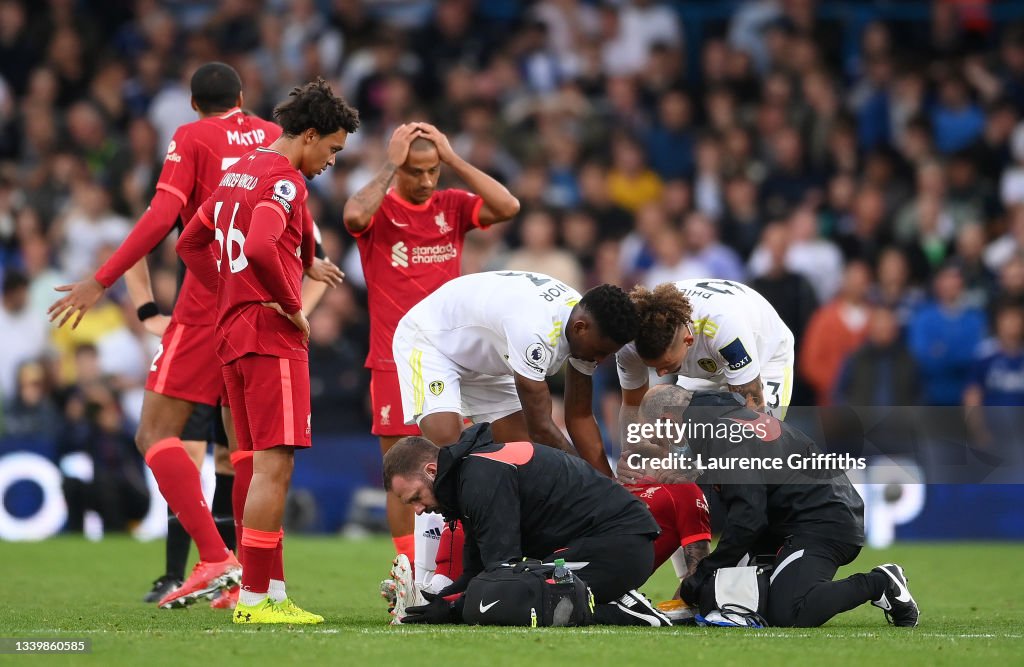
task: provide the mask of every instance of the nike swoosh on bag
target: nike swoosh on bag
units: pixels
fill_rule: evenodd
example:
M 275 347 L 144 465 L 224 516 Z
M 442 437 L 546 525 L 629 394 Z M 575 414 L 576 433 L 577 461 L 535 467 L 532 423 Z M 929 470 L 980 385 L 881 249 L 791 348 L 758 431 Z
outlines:
M 479 609 L 480 613 L 485 613 L 491 608 L 500 602 L 500 599 L 486 605 L 481 601 L 479 604 Z

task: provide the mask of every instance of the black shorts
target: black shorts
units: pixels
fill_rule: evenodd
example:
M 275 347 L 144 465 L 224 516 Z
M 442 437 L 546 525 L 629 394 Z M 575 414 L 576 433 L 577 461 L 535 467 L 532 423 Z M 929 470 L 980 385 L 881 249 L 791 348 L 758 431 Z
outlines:
M 215 406 L 197 403 L 181 434 L 181 440 L 186 441 L 196 441 L 212 443 L 217 446 L 228 447 L 228 442 L 223 423 L 220 406 Z

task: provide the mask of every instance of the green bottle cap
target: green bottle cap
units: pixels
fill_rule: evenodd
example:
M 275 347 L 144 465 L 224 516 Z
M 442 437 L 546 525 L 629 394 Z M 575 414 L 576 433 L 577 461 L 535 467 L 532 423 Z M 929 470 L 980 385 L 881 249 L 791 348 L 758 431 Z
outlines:
M 555 559 L 554 564 L 557 566 L 564 566 L 565 564 L 565 560 L 561 558 L 557 558 L 559 559 Z

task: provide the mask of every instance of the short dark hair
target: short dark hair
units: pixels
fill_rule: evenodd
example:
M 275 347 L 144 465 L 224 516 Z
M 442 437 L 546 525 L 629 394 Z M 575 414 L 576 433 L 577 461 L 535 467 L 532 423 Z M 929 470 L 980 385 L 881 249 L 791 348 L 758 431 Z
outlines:
M 636 307 L 625 292 L 617 286 L 609 284 L 603 284 L 589 290 L 581 299 L 579 306 L 590 313 L 602 334 L 616 343 L 624 345 L 636 337 L 639 325 Z
M 321 76 L 314 81 L 293 89 L 288 99 L 277 106 L 273 113 L 274 119 L 282 126 L 284 133 L 290 136 L 296 136 L 311 128 L 321 135 L 329 135 L 343 129 L 352 134 L 359 128 L 359 113 L 343 99 L 335 95 L 331 87 Z
M 391 492 L 393 479 L 398 475 L 414 477 L 423 475 L 423 466 L 436 459 L 440 448 L 426 438 L 419 436 L 408 436 L 399 440 L 388 450 L 383 459 L 383 479 L 385 491 Z
M 635 342 L 638 355 L 643 359 L 658 359 L 668 348 L 674 339 L 679 328 L 690 322 L 692 317 L 692 307 L 687 297 L 672 283 L 664 283 L 651 290 L 641 286 L 636 287 L 630 292 L 630 297 L 637 309 L 639 324 L 639 329 Z
M 196 70 L 191 79 L 191 95 L 199 111 L 206 113 L 229 110 L 236 105 L 242 90 L 242 82 L 236 70 L 226 63 L 220 62 L 210 62 L 202 65 Z

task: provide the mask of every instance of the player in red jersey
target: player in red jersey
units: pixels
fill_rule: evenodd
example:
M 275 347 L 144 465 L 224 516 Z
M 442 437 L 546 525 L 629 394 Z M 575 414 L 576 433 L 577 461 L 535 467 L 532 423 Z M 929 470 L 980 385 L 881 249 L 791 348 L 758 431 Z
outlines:
M 257 148 L 231 168 L 185 229 L 176 247 L 189 269 L 209 290 L 218 292 L 216 340 L 240 450 L 253 451 L 253 474 L 245 505 L 241 543 L 244 566 L 240 598 L 233 617 L 235 623 L 320 623 L 324 618 L 299 609 L 287 597 L 277 601 L 270 594 L 271 573 L 281 545 L 281 521 L 292 472 L 294 449 L 310 446 L 311 425 L 308 364 L 309 324 L 301 308 L 302 256 L 312 251 L 312 244 L 304 244 L 306 186 L 304 177 L 312 178 L 335 163 L 335 154 L 343 148 L 348 134 L 358 129 L 358 115 L 320 79 L 293 91 L 290 98 L 273 111 L 284 133 L 267 148 Z
M 382 455 L 402 437 L 421 433 L 415 425 L 406 426 L 391 344 L 397 323 L 408 310 L 447 281 L 460 275 L 463 240 L 468 231 L 508 220 L 519 212 L 519 202 L 504 186 L 457 155 L 444 134 L 431 124 L 414 122 L 397 127 L 389 142 L 386 162 L 373 179 L 345 203 L 344 222 L 348 231 L 356 237 L 367 286 L 370 321 L 370 350 L 365 364 L 371 371 L 372 434 L 379 436 Z M 432 564 L 441 522 L 415 520 L 416 531 L 414 539 L 414 512 L 389 493 L 387 500 L 387 515 L 397 554 L 405 554 L 415 562 Z M 442 164 L 450 168 L 472 191 L 456 189 L 436 190 Z
M 151 332 L 164 337 L 150 370 L 140 423 L 136 438 L 173 513 L 199 547 L 200 563 L 174 600 L 186 604 L 212 592 L 217 585 L 237 580 L 237 563 L 224 555 L 227 546 L 219 534 L 202 497 L 196 465 L 186 468 L 185 459 L 200 464 L 207 444 L 194 413 L 194 406 L 214 415 L 223 382 L 213 342 L 216 295 L 186 272 L 171 321 L 156 316 L 145 258 L 182 218 L 187 222 L 216 186 L 227 167 L 258 145 L 267 145 L 279 137 L 282 131 L 276 124 L 242 113 L 241 80 L 231 67 L 222 63 L 208 63 L 197 69 L 191 81 L 193 106 L 201 119 L 178 128 L 171 142 L 151 205 L 119 248 L 93 277 L 57 289 L 70 292 L 51 307 L 51 320 L 62 316 L 60 326 L 75 317 L 72 326 L 76 326 L 86 312 L 123 273 L 134 303 L 143 302 L 138 314 Z M 230 503 L 240 508 L 244 500 L 245 483 L 228 493 Z M 318 275 L 336 281 L 341 272 L 327 264 Z M 162 604 L 173 591 L 169 589 L 159 595 Z M 223 494 L 215 492 L 215 506 Z

